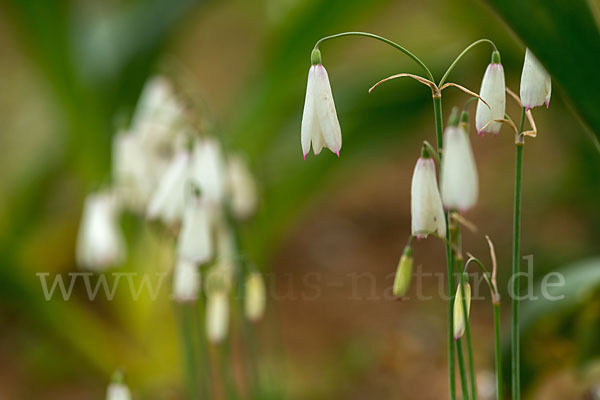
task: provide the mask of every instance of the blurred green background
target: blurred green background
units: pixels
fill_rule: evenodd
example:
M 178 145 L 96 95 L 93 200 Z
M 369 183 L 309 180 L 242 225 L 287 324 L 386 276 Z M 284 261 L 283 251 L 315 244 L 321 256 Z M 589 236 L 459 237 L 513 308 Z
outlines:
M 438 79 L 457 54 L 469 43 L 483 37 L 494 40 L 501 52 L 508 86 L 517 92 L 526 44 L 554 76 L 550 110 L 534 109 L 539 137 L 527 140 L 525 152 L 522 254 L 533 255 L 536 277 L 558 269 L 566 276 L 565 301 L 549 304 L 542 301 L 524 305 L 523 384 L 529 399 L 600 399 L 600 260 L 600 159 L 597 145 L 600 128 L 600 80 L 596 74 L 600 63 L 599 5 L 597 1 L 449 1 L 271 0 L 249 1 L 133 0 L 81 1 L 4 0 L 0 7 L 0 290 L 0 399 L 100 399 L 115 367 L 125 367 L 135 399 L 183 399 L 179 336 L 174 306 L 163 292 L 157 302 L 143 297 L 134 302 L 123 287 L 113 301 L 86 299 L 84 287 L 76 287 L 72 299 L 45 301 L 36 272 L 55 274 L 75 271 L 74 248 L 84 195 L 110 180 L 111 136 L 128 121 L 146 78 L 160 72 L 203 99 L 225 144 L 247 153 L 261 189 L 261 210 L 241 231 L 246 254 L 267 276 L 271 291 L 266 320 L 257 326 L 258 372 L 264 398 L 317 399 L 444 399 L 447 388 L 445 357 L 445 305 L 437 295 L 437 282 L 429 279 L 423 291 L 435 297 L 431 300 L 395 302 L 382 298 L 410 230 L 409 182 L 422 140 L 435 141 L 430 91 L 410 79 L 393 81 L 368 94 L 368 87 L 384 77 L 401 72 L 420 73 L 407 57 L 365 37 L 325 42 L 320 48 L 330 77 L 344 139 L 340 160 L 328 152 L 303 162 L 298 137 L 311 48 L 320 37 L 343 31 L 371 31 L 403 44 L 425 61 Z M 506 127 L 497 138 L 471 136 L 480 175 L 481 202 L 466 216 L 494 239 L 499 259 L 500 286 L 505 290 L 510 268 L 514 149 L 512 132 Z M 122 271 L 163 271 L 173 245 L 132 215 L 123 219 L 130 255 Z M 473 303 L 472 320 L 481 398 L 493 372 L 492 315 L 488 301 Z M 491 51 L 483 45 L 467 55 L 449 78 L 477 92 Z M 430 239 L 415 244 L 415 263 L 428 272 L 444 272 L 444 253 L 440 243 Z M 465 234 L 465 249 L 487 260 L 486 242 L 478 235 Z M 450 88 L 443 96 L 445 119 L 452 105 L 462 106 L 467 96 Z M 317 272 L 318 296 L 300 297 L 307 274 Z M 519 110 L 509 99 L 507 111 L 516 120 Z M 375 279 L 352 280 L 367 270 Z M 233 334 L 229 345 L 235 349 L 239 337 Z

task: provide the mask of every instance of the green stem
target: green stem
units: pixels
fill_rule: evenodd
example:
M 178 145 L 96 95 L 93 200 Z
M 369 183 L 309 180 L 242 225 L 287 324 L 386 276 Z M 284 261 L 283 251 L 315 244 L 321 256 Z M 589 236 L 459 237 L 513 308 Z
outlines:
M 380 36 L 374 34 L 363 32 L 345 32 L 333 35 L 322 38 L 315 43 L 314 49 L 318 49 L 318 46 L 324 41 L 344 36 L 360 36 L 372 38 L 383 42 L 399 50 L 409 57 L 419 65 L 426 73 L 429 79 L 434 83 L 434 78 L 432 74 L 426 65 L 415 55 L 407 49 L 400 45 L 390 40 Z
M 449 385 L 449 396 L 450 400 L 455 400 L 456 396 L 455 373 L 455 362 L 453 330 L 453 308 L 455 284 L 454 281 L 454 266 L 453 253 L 451 250 L 451 245 L 449 225 L 448 212 L 445 212 L 446 228 L 445 247 L 448 271 L 448 292 L 449 296 L 448 307 L 448 363 Z M 443 132 L 442 105 L 440 96 L 434 96 L 433 100 L 436 134 L 437 152 L 440 159 L 440 171 L 441 169 L 441 162 L 443 150 Z
M 500 304 L 498 303 L 493 304 L 494 314 L 495 345 L 496 376 L 496 396 L 497 400 L 502 400 L 502 376 L 501 353 L 500 330 Z
M 520 343 L 519 320 L 519 306 L 518 295 L 520 291 L 519 273 L 520 271 L 520 235 L 521 213 L 522 183 L 523 141 L 522 135 L 525 118 L 525 109 L 523 106 L 519 133 L 516 138 L 515 184 L 514 199 L 513 252 L 512 268 L 513 288 L 512 292 L 513 296 L 512 303 L 513 308 L 512 331 L 512 390 L 513 400 L 520 400 Z
M 467 376 L 465 369 L 465 365 L 463 352 L 462 339 L 458 338 L 456 341 L 457 354 L 459 370 L 460 375 L 462 392 L 463 396 L 463 400 L 469 400 Z
M 188 304 L 183 304 L 181 307 L 181 313 L 183 348 L 183 355 L 185 362 L 186 377 L 188 386 L 189 398 L 194 400 L 199 398 L 198 388 L 196 383 L 198 376 L 196 354 L 196 348 L 193 331 L 194 323 L 193 306 Z
M 497 52 L 497 49 L 495 45 L 491 40 L 487 39 L 481 39 L 474 42 L 464 49 L 457 57 L 449 67 L 443 76 L 438 85 L 438 87 L 441 87 L 455 66 L 465 54 L 469 52 L 472 48 L 481 43 L 490 43 Z
M 462 297 L 463 297 L 462 306 L 463 310 L 463 314 L 465 317 L 465 333 L 467 352 L 467 357 L 468 363 L 470 384 L 471 390 L 471 397 L 473 400 L 477 400 L 477 389 L 472 347 L 471 333 L 470 328 L 470 321 L 467 310 L 467 306 L 465 298 L 465 293 L 464 284 L 465 278 L 464 274 L 461 274 L 460 281 Z

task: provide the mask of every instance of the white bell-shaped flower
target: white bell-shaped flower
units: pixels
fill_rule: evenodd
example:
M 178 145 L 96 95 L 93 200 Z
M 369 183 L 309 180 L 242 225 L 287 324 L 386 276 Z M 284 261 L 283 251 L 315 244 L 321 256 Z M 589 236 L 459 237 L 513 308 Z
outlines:
M 106 394 L 106 400 L 131 400 L 131 395 L 130 391 L 128 387 L 124 382 L 124 373 L 120 370 L 114 371 L 114 373 L 110 383 L 109 383 Z
M 242 219 L 250 217 L 256 210 L 258 200 L 257 197 L 257 190 L 255 181 L 244 160 L 239 155 L 234 155 L 229 158 L 227 170 L 228 178 L 228 187 L 230 195 L 232 211 L 237 218 Z
M 461 287 L 459 284 L 454 301 L 454 310 L 453 314 L 454 318 L 453 326 L 454 330 L 454 339 L 456 340 L 464 335 L 466 325 L 465 323 L 469 317 L 471 301 L 471 288 L 469 282 L 464 282 L 464 297 L 466 308 L 467 313 L 465 317 L 463 306 L 463 297 Z
M 198 195 L 190 193 L 195 188 L 188 188 L 188 196 L 186 198 L 181 230 L 178 240 L 178 245 L 177 252 L 180 259 L 192 262 L 200 265 L 208 262 L 212 259 L 214 252 L 214 246 L 212 232 L 212 221 L 211 208 L 208 202 L 204 199 L 202 194 Z
M 175 266 L 173 274 L 173 299 L 177 302 L 182 303 L 189 302 L 193 302 L 197 300 L 201 282 L 201 276 L 199 268 L 195 263 L 183 259 L 179 259 Z
M 254 322 L 260 320 L 264 313 L 266 302 L 266 296 L 265 285 L 262 276 L 259 272 L 254 271 L 249 273 L 246 279 L 245 288 L 245 315 L 249 320 Z
M 461 126 L 447 126 L 444 136 L 444 149 L 441 167 L 441 176 L 440 183 L 442 200 L 446 209 L 455 209 L 464 212 L 474 206 L 478 197 L 478 177 L 476 165 L 468 134 Z
M 314 49 L 312 60 L 313 62 L 309 70 L 307 88 L 302 121 L 301 130 L 301 141 L 304 159 L 310 150 L 311 144 L 315 155 L 319 154 L 324 146 L 339 156 L 339 154 L 342 144 L 341 130 L 336 111 L 328 75 L 326 70 L 320 62 L 320 52 Z
M 190 174 L 193 180 L 197 183 L 200 188 L 203 198 L 207 201 L 214 204 L 219 204 L 223 202 L 226 186 L 226 177 L 225 164 L 219 144 L 216 139 L 211 138 L 200 139 L 195 141 L 192 156 L 192 164 Z
M 207 293 L 206 314 L 206 331 L 208 340 L 212 343 L 218 344 L 224 340 L 227 335 L 229 323 L 229 305 L 227 291 L 218 290 L 213 292 Z
M 78 233 L 76 251 L 76 260 L 80 267 L 93 270 L 102 270 L 120 264 L 125 260 L 126 250 L 126 244 L 118 223 L 118 201 L 112 192 L 101 192 L 88 195 L 85 201 L 82 218 Z
M 148 207 L 147 214 L 148 218 L 153 219 L 159 219 L 168 224 L 172 224 L 179 221 L 183 214 L 186 185 L 189 181 L 190 154 L 184 150 L 180 150 L 173 158 L 166 170 L 153 194 Z
M 494 120 L 504 119 L 505 113 L 506 98 L 505 87 L 505 80 L 503 67 L 500 61 L 500 54 L 495 50 L 492 55 L 492 62 L 488 65 L 483 78 L 480 93 L 480 97 L 487 102 L 487 105 L 480 100 L 478 100 L 476 112 L 476 128 L 478 134 L 489 133 L 497 134 L 500 130 L 502 123 Z
M 520 85 L 520 97 L 523 104 L 527 110 L 545 104 L 548 108 L 551 95 L 551 79 L 548 73 L 528 47 L 526 50 Z
M 412 235 L 418 238 L 424 238 L 431 233 L 436 233 L 440 236 L 445 236 L 446 228 L 445 217 L 436 178 L 436 172 L 434 160 L 427 155 L 427 151 L 424 147 L 421 157 L 417 161 L 413 174 L 411 188 L 411 227 Z

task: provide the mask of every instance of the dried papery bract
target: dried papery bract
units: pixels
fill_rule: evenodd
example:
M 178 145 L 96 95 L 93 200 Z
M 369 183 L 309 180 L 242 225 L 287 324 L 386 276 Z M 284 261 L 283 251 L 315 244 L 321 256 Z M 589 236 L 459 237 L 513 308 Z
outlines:
M 266 299 L 266 293 L 264 281 L 261 274 L 256 271 L 248 273 L 245 284 L 245 300 L 244 305 L 245 315 L 248 320 L 255 322 L 261 319 L 265 311 Z
M 528 47 L 526 50 L 520 85 L 520 98 L 527 111 L 533 108 L 545 104 L 548 108 L 551 95 L 551 79 L 549 74 L 537 59 Z
M 85 202 L 77 239 L 76 252 L 76 259 L 79 267 L 99 271 L 121 264 L 125 259 L 126 253 L 126 244 L 118 223 L 118 216 L 119 206 L 116 196 L 111 192 L 106 191 L 87 195 Z
M 409 289 L 411 280 L 413 264 L 412 249 L 409 244 L 405 248 L 398 264 L 393 286 L 393 293 L 395 297 L 401 298 L 405 296 Z
M 411 229 L 412 235 L 418 238 L 424 238 L 433 233 L 444 237 L 446 229 L 445 217 L 441 199 L 437 184 L 435 164 L 428 151 L 424 145 L 421 155 L 416 164 L 413 174 L 411 186 Z
M 313 153 L 316 155 L 320 153 L 323 147 L 326 147 L 339 156 L 340 151 L 342 144 L 341 130 L 336 111 L 330 84 L 327 72 L 321 63 L 321 57 L 319 49 L 314 49 L 311 58 L 312 64 L 309 71 L 306 95 L 301 128 L 301 142 L 304 159 L 310 150 L 312 143 Z
M 506 101 L 504 72 L 502 64 L 500 62 L 500 53 L 495 50 L 492 54 L 492 62 L 488 65 L 483 78 L 480 93 L 481 99 L 485 100 L 486 104 L 479 99 L 476 111 L 476 128 L 478 134 L 489 133 L 497 134 L 500 130 L 502 123 L 495 121 L 504 118 Z
M 467 131 L 461 125 L 447 126 L 444 136 L 444 156 L 442 159 L 440 186 L 443 203 L 446 209 L 454 209 L 464 212 L 468 210 L 474 206 L 478 197 L 478 175 L 475 161 Z

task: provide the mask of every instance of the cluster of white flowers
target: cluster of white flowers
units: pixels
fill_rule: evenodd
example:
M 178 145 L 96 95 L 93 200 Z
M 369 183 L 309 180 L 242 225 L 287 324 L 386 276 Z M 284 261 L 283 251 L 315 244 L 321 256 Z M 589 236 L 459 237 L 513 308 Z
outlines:
M 162 223 L 178 233 L 173 276 L 172 296 L 175 301 L 183 303 L 196 301 L 202 288 L 200 267 L 205 267 L 207 276 L 205 291 L 207 302 L 207 334 L 211 341 L 220 342 L 227 332 L 229 292 L 238 270 L 231 221 L 248 218 L 255 212 L 257 205 L 257 187 L 242 155 L 225 153 L 219 141 L 213 136 L 199 134 L 194 128 L 188 111 L 168 80 L 163 77 L 154 77 L 146 84 L 134 113 L 130 129 L 117 134 L 113 144 L 112 187 L 99 193 L 90 194 L 86 200 L 77 243 L 77 261 L 80 267 L 100 271 L 125 262 L 126 246 L 117 221 L 122 209 Z M 253 320 L 260 318 L 264 309 L 264 286 L 261 282 L 259 290 L 249 290 L 247 299 L 248 319 Z M 258 272 L 248 272 L 248 287 L 257 288 L 256 279 L 263 279 Z

